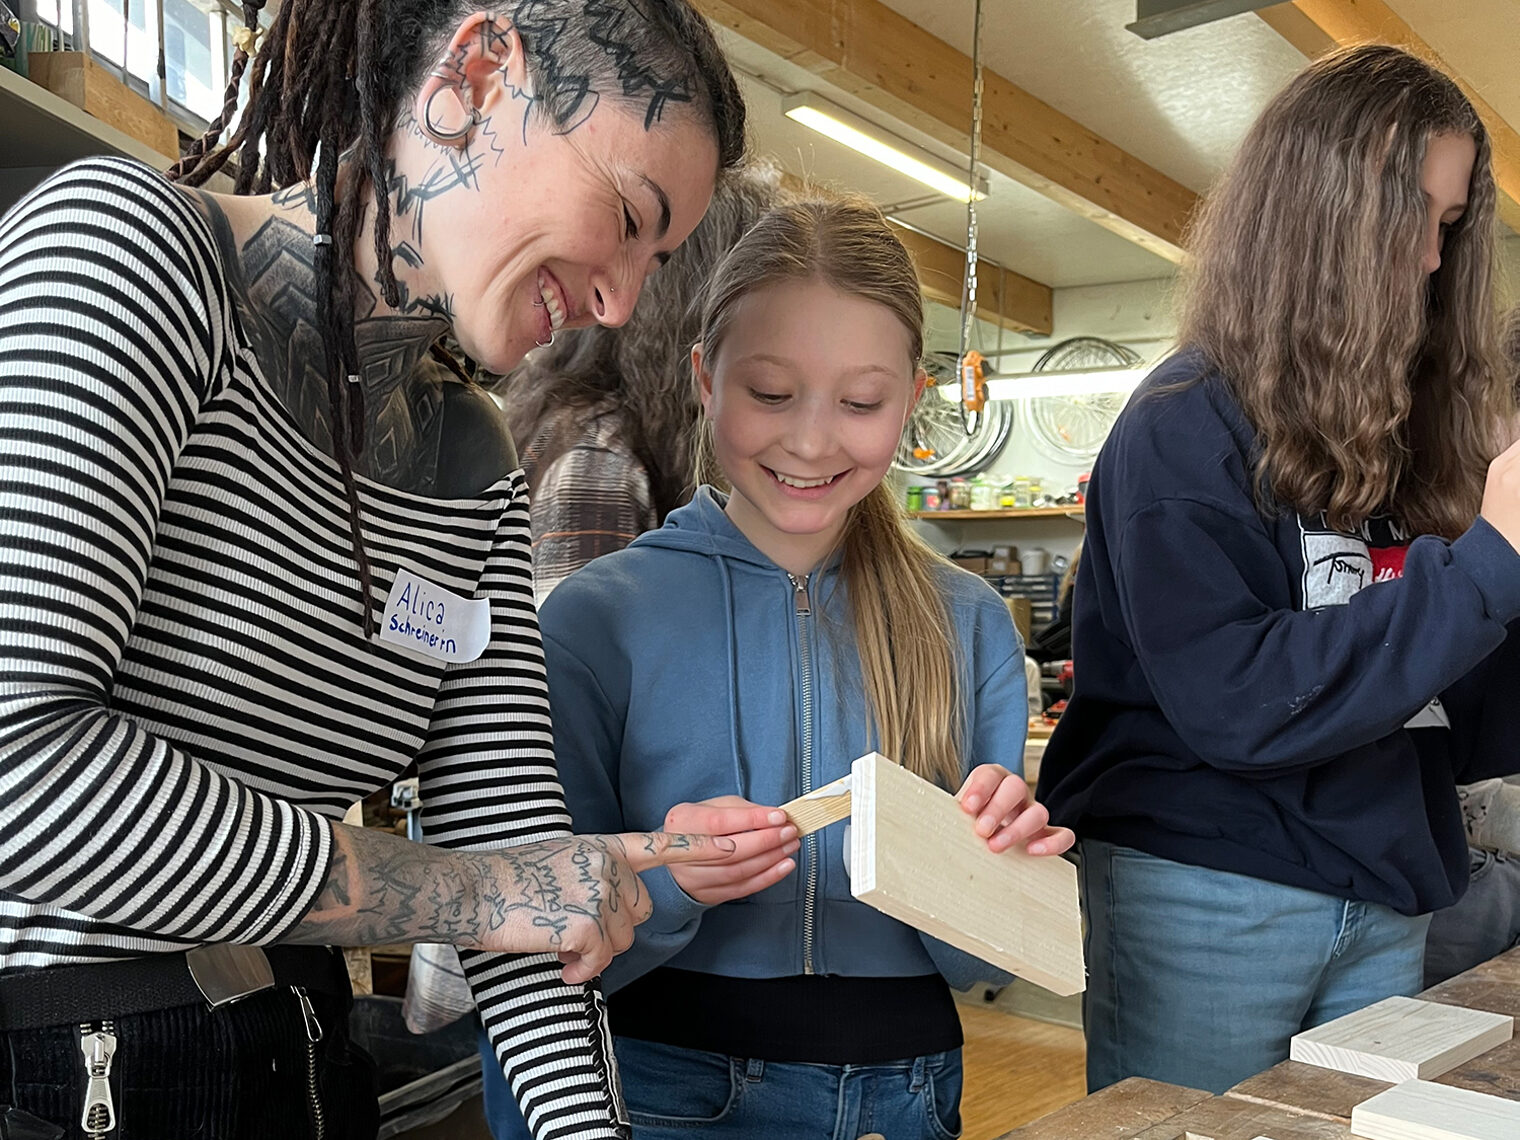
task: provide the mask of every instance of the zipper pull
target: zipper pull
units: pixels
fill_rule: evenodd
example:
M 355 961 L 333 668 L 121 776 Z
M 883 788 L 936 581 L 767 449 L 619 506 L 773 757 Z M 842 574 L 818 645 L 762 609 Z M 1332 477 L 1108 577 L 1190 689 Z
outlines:
M 323 1029 L 311 1003 L 304 987 L 292 986 L 291 988 L 298 998 L 305 1023 L 306 1034 L 309 1042 L 314 1045 L 322 1041 L 323 1037 Z
M 806 615 L 810 613 L 810 604 L 808 594 L 808 578 L 798 576 L 789 572 L 788 577 L 794 589 L 795 610 L 798 615 Z
M 80 1126 L 87 1135 L 96 1136 L 111 1132 L 117 1126 L 109 1079 L 118 1038 L 111 1031 L 114 1023 L 106 1022 L 99 1031 L 87 1025 L 81 1025 L 80 1044 L 88 1080 Z

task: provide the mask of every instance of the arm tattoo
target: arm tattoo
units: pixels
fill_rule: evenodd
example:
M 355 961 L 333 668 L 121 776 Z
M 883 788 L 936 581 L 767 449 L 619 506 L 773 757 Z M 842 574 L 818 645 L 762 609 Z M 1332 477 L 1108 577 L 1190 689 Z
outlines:
M 642 883 L 621 858 L 625 850 L 615 836 L 565 837 L 486 853 L 452 852 L 362 828 L 334 827 L 334 852 L 326 882 L 313 906 L 289 942 L 358 945 L 437 941 L 473 946 L 510 924 L 547 933 L 550 947 L 559 946 L 576 916 L 590 921 L 605 936 L 607 919 L 625 905 L 624 893 L 631 888 L 635 906 L 642 897 Z

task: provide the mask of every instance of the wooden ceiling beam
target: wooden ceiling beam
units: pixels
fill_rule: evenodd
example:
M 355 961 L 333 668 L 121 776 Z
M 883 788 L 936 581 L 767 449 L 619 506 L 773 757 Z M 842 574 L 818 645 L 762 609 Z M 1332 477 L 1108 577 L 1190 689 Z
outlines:
M 1401 47 L 1439 67 L 1454 79 L 1483 119 L 1491 137 L 1494 175 L 1499 191 L 1498 212 L 1502 221 L 1512 230 L 1520 233 L 1520 134 L 1494 108 L 1405 21 L 1382 0 L 1295 0 L 1257 11 L 1258 16 L 1308 57 L 1315 58 L 1333 48 L 1377 41 Z
M 976 316 L 987 323 L 1009 329 L 1047 335 L 1053 331 L 1053 298 L 1051 286 L 979 259 Z M 895 232 L 914 259 L 921 290 L 927 298 L 958 311 L 960 307 L 966 267 L 965 251 L 889 218 Z M 784 171 L 780 179 L 783 190 L 800 198 L 812 192 L 827 194 L 836 192 L 830 187 L 815 184 Z
M 981 320 L 1013 330 L 1049 335 L 1053 330 L 1052 287 L 1016 273 L 979 260 L 976 316 Z M 960 249 L 894 223 L 894 229 L 915 260 L 921 288 L 926 297 L 956 310 L 960 309 L 966 266 L 966 256 Z
M 956 150 L 966 149 L 971 125 L 973 70 L 971 59 L 876 0 L 693 0 L 709 18 Z M 1199 198 L 1193 192 L 1064 115 L 990 69 L 984 68 L 983 162 L 1101 226 L 1174 263 L 1181 261 L 1183 229 Z

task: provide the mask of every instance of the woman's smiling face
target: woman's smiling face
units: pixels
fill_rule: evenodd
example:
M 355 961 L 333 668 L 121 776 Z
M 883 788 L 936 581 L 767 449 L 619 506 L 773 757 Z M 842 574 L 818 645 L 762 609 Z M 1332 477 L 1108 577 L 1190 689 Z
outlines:
M 396 218 L 416 235 L 417 271 L 413 295 L 428 295 L 450 316 L 455 336 L 464 352 L 488 370 L 504 374 L 560 327 L 623 324 L 632 312 L 644 280 L 699 224 L 713 192 L 719 157 L 711 129 L 692 105 L 668 101 L 656 117 L 642 104 L 604 95 L 589 112 L 563 128 L 535 110 L 520 38 L 513 29 L 492 37 L 479 33 L 484 14 L 465 23 L 454 41 L 451 77 L 432 76 L 418 95 L 413 113 L 417 123 L 469 131 L 466 143 L 457 150 L 428 140 L 424 132 L 403 132 L 405 155 L 391 190 Z M 475 122 L 466 119 L 466 98 L 475 110 Z

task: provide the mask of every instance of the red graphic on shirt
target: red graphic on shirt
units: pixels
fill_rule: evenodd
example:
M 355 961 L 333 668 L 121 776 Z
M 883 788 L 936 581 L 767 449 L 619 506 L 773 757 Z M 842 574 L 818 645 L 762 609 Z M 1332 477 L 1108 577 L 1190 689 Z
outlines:
M 1394 546 L 1369 548 L 1369 552 L 1373 566 L 1373 574 L 1372 579 L 1373 583 L 1395 580 L 1402 577 L 1408 549 L 1407 544 Z

